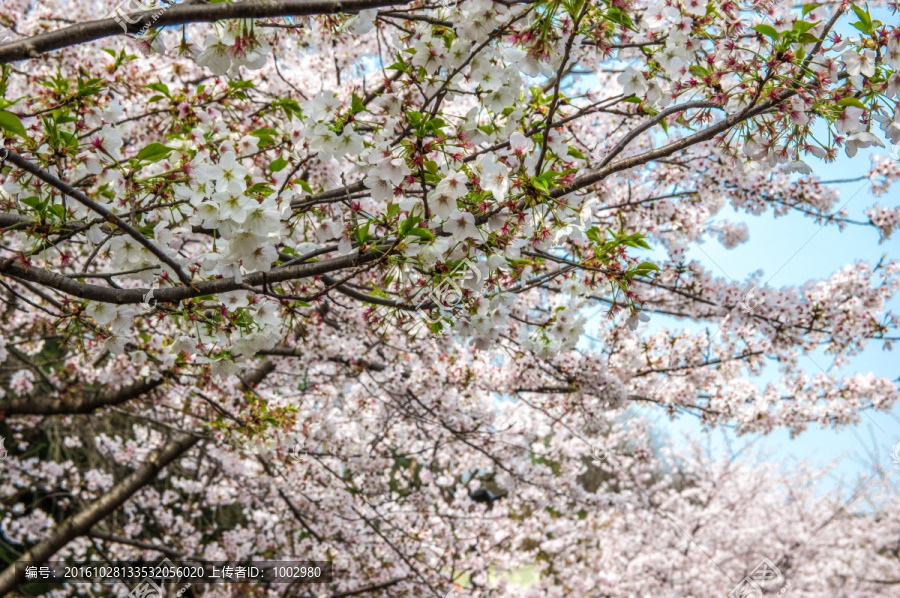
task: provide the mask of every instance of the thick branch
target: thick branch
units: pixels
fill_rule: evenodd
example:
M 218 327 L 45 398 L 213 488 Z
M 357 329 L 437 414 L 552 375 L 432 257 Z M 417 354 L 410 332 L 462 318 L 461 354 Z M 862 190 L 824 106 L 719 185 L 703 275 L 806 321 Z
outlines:
M 409 0 L 255 0 L 246 2 L 184 5 L 127 14 L 129 20 L 111 18 L 88 22 L 41 34 L 0 46 L 0 64 L 35 57 L 51 51 L 125 33 L 122 26 L 127 27 L 128 33 L 135 34 L 142 30 L 145 24 L 152 23 L 154 27 L 159 27 L 199 22 L 213 22 L 226 19 L 247 19 L 271 17 L 298 16 L 352 12 L 384 6 L 409 4 Z M 154 22 L 152 18 L 163 11 Z
M 187 434 L 180 434 L 150 456 L 141 466 L 84 510 L 68 518 L 58 526 L 43 540 L 22 555 L 19 560 L 40 563 L 46 562 L 54 554 L 72 540 L 87 533 L 95 525 L 118 508 L 136 492 L 152 481 L 163 468 L 186 452 L 198 442 L 199 437 Z M 0 595 L 6 595 L 17 586 L 15 574 L 15 562 L 0 573 Z
M 13 398 L 0 402 L 0 414 L 9 415 L 42 415 L 81 414 L 88 413 L 102 407 L 121 404 L 147 393 L 161 385 L 165 379 L 161 378 L 153 380 L 149 378 L 132 384 L 110 393 L 98 393 L 91 396 L 74 399 L 58 396 L 38 398 L 30 397 Z
M 373 248 L 361 254 L 353 254 L 324 261 L 300 264 L 279 268 L 270 272 L 255 272 L 243 277 L 242 283 L 238 283 L 231 277 L 195 283 L 192 287 L 182 285 L 154 290 L 153 298 L 159 303 L 176 303 L 191 298 L 209 294 L 214 295 L 245 288 L 244 285 L 255 286 L 312 277 L 347 268 L 354 267 L 377 260 L 389 250 L 389 245 Z M 0 273 L 52 288 L 67 294 L 89 300 L 118 304 L 141 304 L 150 289 L 119 289 L 84 283 L 48 270 L 25 266 L 15 258 L 0 259 Z
M 246 390 L 251 390 L 255 387 L 268 375 L 275 370 L 275 364 L 268 360 L 264 360 L 260 366 L 243 377 L 239 377 L 243 385 Z

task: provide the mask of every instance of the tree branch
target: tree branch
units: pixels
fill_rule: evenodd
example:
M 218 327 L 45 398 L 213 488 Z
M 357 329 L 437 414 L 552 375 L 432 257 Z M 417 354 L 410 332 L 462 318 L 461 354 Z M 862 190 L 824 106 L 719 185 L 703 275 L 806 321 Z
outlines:
M 50 557 L 72 540 L 89 532 L 92 527 L 118 508 L 136 492 L 155 478 L 160 471 L 191 448 L 199 441 L 200 437 L 184 433 L 176 437 L 152 454 L 142 465 L 84 510 L 68 518 L 59 525 L 44 539 L 22 555 L 18 560 L 36 563 L 46 562 Z M 6 595 L 18 585 L 15 574 L 15 562 L 0 573 L 0 595 Z
M 121 404 L 145 394 L 160 386 L 164 382 L 164 378 L 152 380 L 148 378 L 131 384 L 113 392 L 105 393 L 98 393 L 91 396 L 78 399 L 70 400 L 62 396 L 40 398 L 30 397 L 17 397 L 0 402 L 0 414 L 8 415 L 42 415 L 81 414 L 88 413 L 102 407 Z
M 136 34 L 142 30 L 146 22 L 158 27 L 200 22 L 213 22 L 226 19 L 248 19 L 269 17 L 300 16 L 354 12 L 384 6 L 408 4 L 410 0 L 255 0 L 244 2 L 174 6 L 170 8 L 149 10 L 128 14 L 131 23 L 124 19 L 109 18 L 83 23 L 41 34 L 0 46 L 0 64 L 36 57 L 44 53 L 108 37 L 125 34 L 125 26 L 128 34 Z M 162 11 L 154 22 L 153 17 Z
M 30 162 L 17 153 L 9 150 L 6 160 L 54 187 L 66 195 L 71 197 L 86 207 L 102 216 L 108 221 L 116 225 L 152 253 L 163 263 L 170 267 L 182 283 L 190 286 L 191 278 L 182 270 L 181 266 L 143 235 L 118 216 L 100 204 L 92 200 L 83 193 Z
M 159 303 L 178 303 L 184 300 L 208 294 L 218 294 L 245 288 L 244 285 L 255 286 L 312 277 L 347 268 L 354 267 L 377 260 L 390 250 L 391 246 L 375 246 L 364 253 L 342 256 L 329 260 L 279 268 L 270 272 L 255 272 L 243 277 L 242 283 L 238 283 L 232 278 L 223 278 L 196 283 L 190 287 L 182 285 L 154 290 L 153 298 Z M 142 303 L 150 288 L 119 289 L 84 283 L 48 270 L 25 266 L 15 258 L 0 259 L 0 273 L 52 288 L 67 294 L 85 299 L 122 305 Z

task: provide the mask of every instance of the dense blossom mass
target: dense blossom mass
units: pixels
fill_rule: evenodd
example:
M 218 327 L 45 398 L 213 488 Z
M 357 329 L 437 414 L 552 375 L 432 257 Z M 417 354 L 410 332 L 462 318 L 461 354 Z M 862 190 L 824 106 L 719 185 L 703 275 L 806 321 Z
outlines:
M 731 249 L 749 240 L 744 215 L 790 216 L 833 227 L 865 227 L 887 246 L 900 224 L 895 182 L 900 176 L 900 32 L 895 5 L 715 0 L 515 0 L 212 2 L 4 0 L 0 118 L 0 437 L 0 595 L 128 595 L 129 583 L 44 585 L 15 578 L 14 561 L 331 560 L 335 579 L 327 586 L 227 585 L 179 590 L 195 596 L 725 596 L 767 558 L 780 573 L 765 590 L 800 596 L 897 596 L 900 519 L 884 469 L 844 496 L 816 493 L 822 472 L 714 460 L 697 447 L 677 450 L 654 434 L 645 418 L 655 412 L 752 433 L 854 425 L 867 410 L 890 410 L 898 400 L 897 382 L 865 372 L 837 377 L 801 359 L 822 350 L 838 368 L 869 346 L 891 349 L 900 320 L 887 309 L 900 284 L 900 263 L 852 261 L 823 279 L 778 288 L 757 277 L 739 282 L 686 257 L 691 246 L 710 240 Z M 853 220 L 835 184 L 813 175 L 813 167 L 875 150 L 863 182 L 880 201 Z M 654 313 L 704 326 L 647 328 Z M 764 386 L 753 379 L 769 365 L 777 379 Z

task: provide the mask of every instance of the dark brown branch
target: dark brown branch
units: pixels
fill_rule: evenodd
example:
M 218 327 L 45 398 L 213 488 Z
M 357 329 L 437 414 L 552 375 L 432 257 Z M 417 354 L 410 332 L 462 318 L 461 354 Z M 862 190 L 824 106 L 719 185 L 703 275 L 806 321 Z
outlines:
M 37 564 L 44 563 L 60 549 L 74 539 L 87 533 L 94 526 L 116 510 L 136 492 L 152 481 L 160 471 L 195 445 L 201 438 L 190 434 L 180 434 L 156 451 L 141 465 L 133 472 L 85 509 L 63 521 L 44 539 L 22 555 L 19 559 Z M 0 595 L 8 595 L 17 585 L 15 573 L 15 562 L 0 573 Z
M 153 298 L 159 303 L 178 303 L 184 300 L 210 294 L 214 295 L 244 288 L 248 286 L 257 286 L 317 276 L 335 271 L 358 266 L 377 260 L 390 250 L 390 246 L 377 246 L 363 253 L 342 256 L 329 260 L 284 267 L 268 272 L 254 272 L 243 277 L 242 283 L 238 283 L 231 277 L 195 283 L 192 287 L 182 285 L 154 290 Z M 26 266 L 14 258 L 0 259 L 0 273 L 52 288 L 69 295 L 91 300 L 122 305 L 142 303 L 151 289 L 118 289 L 83 283 L 48 270 Z
M 289 498 L 285 493 L 281 487 L 277 489 L 280 496 L 288 506 L 291 512 L 305 530 L 320 543 L 323 541 L 322 537 L 309 525 L 298 508 Z M 266 472 L 270 477 L 275 478 L 279 475 L 267 461 L 261 457 L 257 456 L 257 459 L 263 467 Z
M 226 19 L 245 19 L 355 12 L 376 7 L 408 4 L 410 0 L 256 0 L 244 2 L 173 6 L 169 8 L 144 11 L 128 14 L 128 21 L 120 18 L 121 24 L 112 18 L 83 23 L 41 34 L 0 46 L 0 64 L 36 57 L 44 53 L 108 37 L 124 34 L 123 25 L 127 28 L 127 33 L 136 34 L 141 31 L 146 23 L 158 27 L 201 22 L 213 22 Z M 162 11 L 154 22 L 153 17 Z
M 84 414 L 106 406 L 119 405 L 149 392 L 158 387 L 164 382 L 163 378 L 153 380 L 147 379 L 131 384 L 113 392 L 105 393 L 97 393 L 92 396 L 73 399 L 60 396 L 39 398 L 29 397 L 16 397 L 0 402 L 0 413 L 7 415 L 37 415 Z
M 243 385 L 246 390 L 251 390 L 263 380 L 269 374 L 275 370 L 275 364 L 268 360 L 264 360 L 260 367 L 252 371 L 244 377 L 239 377 Z
M 614 162 L 585 175 L 576 178 L 570 185 L 553 189 L 550 193 L 551 198 L 558 198 L 601 181 L 611 174 L 633 168 L 654 160 L 669 156 L 681 150 L 699 143 L 709 140 L 733 127 L 744 120 L 751 118 L 780 103 L 797 92 L 793 91 L 785 91 L 774 99 L 762 103 L 757 108 L 739 113 L 728 117 L 708 128 L 661 147 L 627 158 Z
M 322 201 L 336 199 L 349 198 L 352 194 L 360 192 L 366 189 L 362 181 L 340 188 L 324 192 L 305 198 L 298 199 L 291 202 L 291 208 L 294 209 L 302 207 L 308 207 Z

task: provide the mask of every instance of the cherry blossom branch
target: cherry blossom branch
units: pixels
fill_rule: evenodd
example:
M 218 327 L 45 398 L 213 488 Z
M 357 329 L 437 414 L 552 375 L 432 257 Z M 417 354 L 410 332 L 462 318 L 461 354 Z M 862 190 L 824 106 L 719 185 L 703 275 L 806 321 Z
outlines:
M 597 168 L 602 168 L 611 161 L 614 157 L 620 153 L 637 137 L 645 131 L 651 128 L 669 116 L 676 113 L 696 108 L 711 108 L 722 109 L 721 106 L 709 101 L 691 101 L 664 109 L 647 121 L 637 126 L 622 138 L 606 155 L 597 166 Z
M 278 487 L 277 491 L 288 507 L 291 512 L 304 529 L 314 538 L 320 543 L 323 541 L 322 536 L 317 533 L 307 522 L 298 508 L 289 498 L 282 488 Z M 268 475 L 274 479 L 282 475 L 275 471 L 271 464 L 262 457 L 257 455 L 257 461 L 261 464 Z
M 579 13 L 573 24 L 572 30 L 566 43 L 557 75 L 553 84 L 553 98 L 550 105 L 543 134 L 540 151 L 535 168 L 535 173 L 540 176 L 549 141 L 549 135 L 555 113 L 558 108 L 561 82 L 565 75 L 566 62 L 570 59 L 572 47 L 575 40 L 578 35 L 578 30 L 582 19 L 587 12 L 590 3 L 585 3 Z
M 786 90 L 771 100 L 767 100 L 754 109 L 730 116 L 717 123 L 703 130 L 661 147 L 607 165 L 577 178 L 570 184 L 563 187 L 554 188 L 550 193 L 550 198 L 558 198 L 601 181 L 611 174 L 625 170 L 631 169 L 657 159 L 669 156 L 681 150 L 696 144 L 713 138 L 717 135 L 729 130 L 742 121 L 752 118 L 787 99 L 798 92 Z
M 196 283 L 191 286 L 181 286 L 153 289 L 153 298 L 159 303 L 174 303 L 208 294 L 217 294 L 244 289 L 244 285 L 255 286 L 311 277 L 375 261 L 387 253 L 391 247 L 375 247 L 363 253 L 343 256 L 329 260 L 285 267 L 269 272 L 254 272 L 244 277 L 242 284 L 229 277 Z M 19 278 L 58 290 L 64 293 L 85 299 L 122 305 L 142 303 L 151 289 L 146 288 L 132 289 L 117 289 L 79 282 L 68 277 L 51 271 L 25 265 L 15 258 L 0 259 L 0 273 Z
M 326 283 L 345 295 L 363 302 L 375 304 L 403 310 L 416 312 L 419 309 L 429 309 L 433 307 L 433 303 L 429 301 L 426 305 L 416 306 L 395 301 L 357 291 L 338 281 L 329 276 L 323 276 L 322 278 Z
M 91 528 L 113 512 L 123 504 L 136 492 L 152 481 L 162 469 L 188 451 L 201 439 L 194 434 L 183 433 L 174 437 L 152 454 L 139 467 L 84 510 L 68 518 L 54 528 L 44 539 L 20 556 L 18 560 L 31 562 L 37 564 L 45 562 L 54 554 L 72 540 L 89 532 Z M 17 587 L 14 562 L 0 574 L 0 594 L 5 595 Z
M 123 35 L 122 23 L 127 29 L 129 34 L 136 34 L 143 29 L 145 20 L 157 27 L 203 22 L 212 22 L 229 19 L 249 19 L 270 17 L 299 16 L 356 12 L 377 7 L 409 4 L 410 0 L 254 0 L 245 2 L 174 6 L 167 9 L 154 20 L 160 9 L 155 9 L 129 14 L 129 19 L 120 22 L 112 18 L 88 22 L 41 34 L 0 46 L 0 64 L 36 57 L 44 53 L 109 37 Z
M 139 397 L 153 390 L 163 384 L 165 378 L 159 378 L 152 380 L 148 378 L 131 384 L 116 391 L 105 393 L 96 393 L 91 396 L 75 399 L 60 396 L 35 398 L 36 397 L 16 397 L 0 401 L 0 413 L 7 415 L 41 415 L 84 414 L 106 406 L 118 405 Z
M 171 548 L 147 542 L 143 542 L 112 534 L 96 531 L 91 531 L 86 534 L 87 537 L 114 543 L 127 545 L 146 550 L 152 550 L 173 558 L 182 559 L 184 555 L 180 552 Z M 192 555 L 191 560 L 202 560 Z
M 191 278 L 182 270 L 181 266 L 142 234 L 118 216 L 100 204 L 92 200 L 80 191 L 30 162 L 14 151 L 10 150 L 6 160 L 54 187 L 66 195 L 70 196 L 81 204 L 104 217 L 108 221 L 113 223 L 125 232 L 154 255 L 163 263 L 170 267 L 184 285 L 191 285 Z
M 358 365 L 366 369 L 374 371 L 383 371 L 388 368 L 385 364 L 363 360 L 351 360 L 340 357 L 330 357 L 329 361 L 348 366 Z M 259 351 L 258 355 L 305 358 L 307 355 L 303 351 L 287 346 L 276 346 L 271 349 Z

